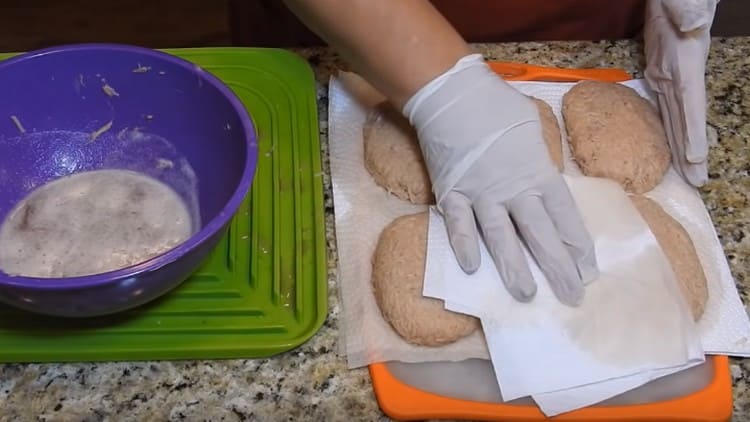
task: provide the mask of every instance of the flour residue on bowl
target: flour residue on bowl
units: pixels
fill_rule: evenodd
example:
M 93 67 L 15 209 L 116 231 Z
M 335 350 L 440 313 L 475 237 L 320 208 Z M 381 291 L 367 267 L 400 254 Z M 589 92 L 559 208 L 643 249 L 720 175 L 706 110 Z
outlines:
M 0 228 L 0 268 L 8 274 L 42 278 L 82 276 L 116 270 L 143 262 L 175 247 L 189 238 L 194 232 L 189 210 L 178 194 L 165 184 L 149 176 L 129 170 L 108 169 L 83 172 L 60 178 L 35 189 L 12 209 Z
M 17 116 L 14 115 L 10 117 L 16 127 L 19 131 L 19 132 L 23 134 L 27 132 Z
M 151 67 L 149 66 L 144 66 L 139 63 L 138 63 L 136 68 L 131 71 L 134 73 L 145 73 L 151 70 Z
M 111 129 L 113 122 L 111 119 L 110 121 L 95 131 L 90 135 L 90 142 L 93 142 L 100 136 L 104 133 Z
M 104 85 L 102 87 L 103 92 L 107 95 L 107 96 L 112 97 L 116 96 L 119 97 L 119 94 L 114 88 L 104 81 L 103 80 Z

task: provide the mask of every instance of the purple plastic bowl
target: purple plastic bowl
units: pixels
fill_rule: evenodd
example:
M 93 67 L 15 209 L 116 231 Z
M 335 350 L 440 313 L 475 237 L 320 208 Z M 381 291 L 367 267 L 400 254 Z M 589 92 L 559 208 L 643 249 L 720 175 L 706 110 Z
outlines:
M 127 169 L 145 172 L 169 184 L 188 201 L 197 184 L 197 198 L 192 209 L 200 214 L 200 223 L 195 234 L 181 245 L 146 262 L 120 270 L 89 276 L 53 279 L 12 276 L 0 271 L 0 301 L 32 312 L 58 316 L 81 317 L 110 314 L 139 306 L 166 293 L 187 279 L 198 267 L 226 233 L 230 222 L 249 190 L 255 173 L 257 158 L 257 144 L 254 125 L 243 105 L 230 89 L 214 76 L 191 63 L 168 54 L 140 47 L 105 44 L 81 44 L 38 50 L 0 62 L 0 185 L 0 221 L 4 220 L 13 207 L 34 188 L 57 178 L 81 171 L 109 168 Z M 153 165 L 161 157 L 175 164 L 171 169 Z M 89 135 L 108 124 L 112 126 L 92 142 Z

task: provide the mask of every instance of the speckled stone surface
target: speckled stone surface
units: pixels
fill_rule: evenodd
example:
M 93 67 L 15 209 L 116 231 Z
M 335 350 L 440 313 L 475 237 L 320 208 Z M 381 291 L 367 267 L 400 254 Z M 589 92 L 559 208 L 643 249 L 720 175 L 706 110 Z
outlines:
M 343 64 L 325 50 L 300 50 L 314 67 L 320 84 L 318 91 L 325 171 L 329 258 L 329 316 L 324 326 L 314 338 L 296 350 L 269 359 L 219 361 L 55 364 L 16 364 L 0 366 L 0 421 L 180 421 L 222 421 L 341 420 L 368 421 L 387 420 L 376 403 L 366 370 L 347 370 L 344 357 L 337 355 L 340 307 L 336 282 L 336 251 L 327 161 L 327 107 L 326 86 L 331 70 Z M 711 147 L 710 169 L 711 180 L 701 192 L 716 226 L 744 301 L 750 300 L 750 265 L 746 257 L 750 251 L 748 195 L 750 191 L 750 154 L 748 148 L 750 133 L 750 87 L 747 83 L 750 61 L 750 38 L 715 39 L 708 64 L 709 123 L 718 130 L 719 142 Z M 475 46 L 489 59 L 566 67 L 622 67 L 638 77 L 643 66 L 641 47 L 637 42 L 595 42 L 531 43 Z M 732 366 L 735 407 L 734 420 L 750 420 L 750 362 L 734 360 Z

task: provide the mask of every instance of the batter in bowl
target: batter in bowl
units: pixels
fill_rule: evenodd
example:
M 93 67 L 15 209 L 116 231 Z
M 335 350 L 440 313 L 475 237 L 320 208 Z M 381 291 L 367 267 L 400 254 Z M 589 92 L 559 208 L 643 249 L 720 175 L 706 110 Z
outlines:
M 11 275 L 45 278 L 84 276 L 112 271 L 143 262 L 175 247 L 190 237 L 194 231 L 188 208 L 178 194 L 165 184 L 149 176 L 129 170 L 108 169 L 82 172 L 60 178 L 35 189 L 14 207 L 0 227 L 0 269 Z

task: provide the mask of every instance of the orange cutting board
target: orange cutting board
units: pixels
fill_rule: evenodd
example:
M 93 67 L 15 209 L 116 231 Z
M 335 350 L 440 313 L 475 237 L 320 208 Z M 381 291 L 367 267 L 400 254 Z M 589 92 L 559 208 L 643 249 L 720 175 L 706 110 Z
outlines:
M 420 390 L 403 383 L 392 374 L 385 363 L 370 364 L 369 369 L 376 397 L 381 408 L 389 417 L 398 420 L 455 419 L 486 421 L 526 422 L 547 420 L 589 422 L 721 422 L 730 420 L 732 413 L 732 390 L 728 356 L 710 356 L 706 359 L 713 361 L 713 376 L 706 386 L 690 395 L 674 399 L 646 404 L 623 406 L 594 406 L 581 409 L 548 419 L 535 405 L 512 405 L 463 400 L 441 396 Z M 505 80 L 522 81 L 574 82 L 584 80 L 596 80 L 612 82 L 621 82 L 631 79 L 631 75 L 621 69 L 563 69 L 504 62 L 490 62 L 490 67 Z

